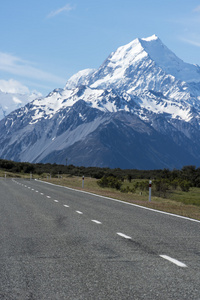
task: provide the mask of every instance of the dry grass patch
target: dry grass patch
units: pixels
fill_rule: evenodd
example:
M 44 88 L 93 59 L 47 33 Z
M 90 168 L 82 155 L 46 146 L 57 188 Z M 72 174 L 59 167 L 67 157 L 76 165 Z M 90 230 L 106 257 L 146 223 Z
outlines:
M 96 179 L 92 178 L 84 178 L 84 189 L 82 189 L 82 177 L 70 176 L 64 176 L 61 178 L 43 179 L 46 181 L 56 184 L 73 188 L 86 191 L 107 197 L 113 198 L 127 202 L 143 206 L 150 208 L 159 210 L 187 217 L 195 219 L 200 220 L 200 207 L 195 205 L 189 204 L 185 204 L 178 201 L 164 198 L 156 197 L 152 197 L 151 202 L 148 201 L 148 192 L 142 192 L 142 194 L 138 193 L 123 193 L 114 189 L 110 188 L 102 188 L 98 186 Z

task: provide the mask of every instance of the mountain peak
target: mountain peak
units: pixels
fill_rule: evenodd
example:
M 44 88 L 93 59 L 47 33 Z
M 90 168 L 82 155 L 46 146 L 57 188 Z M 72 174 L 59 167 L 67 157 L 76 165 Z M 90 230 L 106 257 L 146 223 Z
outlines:
M 138 38 L 111 53 L 98 70 L 88 69 L 80 71 L 69 79 L 64 89 L 56 89 L 46 97 L 42 99 L 37 99 L 12 113 L 0 122 L 0 157 L 20 161 L 64 163 L 67 157 L 70 164 L 81 165 L 130 168 L 146 168 L 179 167 L 185 164 L 200 164 L 200 82 L 200 68 L 183 62 L 172 51 L 168 49 L 156 35 L 145 38 Z M 20 104 L 21 99 L 16 96 L 13 100 L 16 104 Z
M 162 70 L 171 75 L 175 77 L 176 79 L 187 82 L 200 82 L 200 75 L 198 66 L 193 65 L 185 62 L 181 59 L 176 56 L 174 52 L 173 52 L 165 45 L 163 43 L 160 39 L 160 38 L 155 35 L 150 36 L 152 37 L 144 38 L 140 39 L 141 46 L 142 46 L 144 50 L 149 56 L 158 66 L 162 68 Z

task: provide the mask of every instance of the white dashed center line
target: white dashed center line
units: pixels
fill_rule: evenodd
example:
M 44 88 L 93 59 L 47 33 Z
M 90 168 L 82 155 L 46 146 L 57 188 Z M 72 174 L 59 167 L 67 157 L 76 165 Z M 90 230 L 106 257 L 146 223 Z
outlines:
M 44 195 L 44 193 L 39 193 L 42 195 Z
M 58 200 L 54 200 L 54 202 L 57 202 L 55 203 L 60 202 Z
M 52 198 L 50 196 L 46 196 L 48 198 Z
M 62 205 L 65 207 L 70 207 L 67 205 Z
M 128 239 L 133 239 L 131 237 L 119 232 L 117 234 L 122 237 Z
M 84 214 L 80 211 L 75 211 L 79 214 Z
M 102 224 L 100 221 L 96 220 L 90 220 L 93 222 L 97 224 Z
M 183 263 L 177 260 L 166 255 L 161 255 L 159 256 L 175 264 L 180 267 L 186 267 L 188 266 Z

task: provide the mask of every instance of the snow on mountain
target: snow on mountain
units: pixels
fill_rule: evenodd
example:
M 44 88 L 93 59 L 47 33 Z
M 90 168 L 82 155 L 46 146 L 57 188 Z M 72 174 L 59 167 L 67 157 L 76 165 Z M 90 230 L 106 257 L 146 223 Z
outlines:
M 185 164 L 200 164 L 200 67 L 185 63 L 163 44 L 157 36 L 154 35 L 148 38 L 137 39 L 111 53 L 101 66 L 97 70 L 91 69 L 83 70 L 74 75 L 68 80 L 64 89 L 56 89 L 44 98 L 38 98 L 13 112 L 0 122 L 0 157 L 21 161 L 65 163 L 67 157 L 69 162 L 74 164 L 128 168 L 145 168 L 180 167 Z M 15 103 L 20 105 L 21 99 L 16 96 Z
M 13 91 L 14 92 L 3 92 L 0 88 L 0 120 L 4 118 L 5 116 L 9 114 L 13 111 L 23 106 L 37 98 L 42 96 L 41 94 L 36 92 L 30 93 L 17 93 Z
M 75 74 L 68 80 L 66 84 L 65 89 L 71 89 L 75 88 L 80 85 L 87 85 L 88 83 L 88 77 L 97 70 L 93 69 L 84 69 L 86 70 L 82 70 Z
M 172 80 L 172 84 L 174 84 L 175 79 L 187 82 L 200 82 L 200 66 L 189 64 L 184 62 L 180 59 L 170 50 L 165 46 L 157 36 L 153 35 L 152 37 L 140 39 L 139 38 L 124 46 L 120 47 L 108 57 L 108 58 L 98 70 L 93 75 L 92 81 L 94 81 L 93 85 L 94 87 L 105 86 L 116 84 L 121 88 L 125 81 L 126 84 L 128 78 L 133 80 L 132 84 L 133 88 L 132 90 L 136 90 L 140 87 L 145 88 L 144 83 L 145 85 L 144 79 L 147 79 L 146 88 L 147 88 L 151 85 L 155 85 L 157 81 L 163 77 L 168 75 L 168 81 Z M 151 78 L 149 72 L 147 78 L 145 78 L 145 72 L 139 82 L 137 76 L 139 75 L 135 72 L 141 71 L 139 69 L 143 71 L 149 71 L 149 68 L 152 68 L 155 76 Z M 163 87 L 161 84 L 159 88 Z
M 191 118 L 191 106 L 200 111 L 199 101 L 200 97 L 200 84 L 198 84 L 198 79 L 200 83 L 199 67 L 185 63 L 166 47 L 157 36 L 153 35 L 152 37 L 140 39 L 136 39 L 127 45 L 120 47 L 108 57 L 98 70 L 92 69 L 83 70 L 74 75 L 68 80 L 64 89 L 56 89 L 45 98 L 40 100 L 35 100 L 33 104 L 35 111 L 33 118 L 33 123 L 44 116 L 52 117 L 58 111 L 63 108 L 70 107 L 75 103 L 81 99 L 85 101 L 92 107 L 105 111 L 115 112 L 119 110 L 135 111 L 135 106 L 137 105 L 154 113 L 168 113 L 174 118 L 182 119 L 188 122 Z M 189 82 L 179 80 L 182 77 Z M 112 101 L 108 100 L 111 95 Z
M 187 63 L 186 63 L 175 55 L 172 51 L 168 49 L 156 35 L 153 35 L 153 36 L 145 39 L 145 38 L 139 40 L 144 50 L 156 64 L 162 68 L 167 74 L 170 74 L 176 78 L 176 79 L 187 82 L 200 82 L 200 68 L 198 65 L 194 65 Z

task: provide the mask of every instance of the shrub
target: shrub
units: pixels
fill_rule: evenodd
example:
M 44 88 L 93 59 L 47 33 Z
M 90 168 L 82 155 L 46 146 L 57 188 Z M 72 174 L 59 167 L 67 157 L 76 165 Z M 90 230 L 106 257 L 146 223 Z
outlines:
M 125 187 L 121 187 L 120 191 L 123 193 L 127 193 L 131 191 L 130 190 L 129 186 Z
M 100 180 L 97 181 L 97 184 L 101 187 L 106 187 L 117 188 L 115 189 L 119 190 L 122 184 L 118 179 L 112 176 L 106 177 L 107 176 L 103 176 Z
M 155 180 L 153 181 L 154 189 L 154 194 L 157 196 L 162 197 L 160 196 L 166 197 L 167 192 L 169 189 L 169 185 L 170 185 L 168 180 L 164 179 L 158 179 L 160 180 Z
M 148 191 L 149 189 L 149 181 L 141 181 L 140 183 L 139 181 L 137 187 L 142 191 Z
M 176 179 L 174 179 L 171 183 L 172 188 L 176 190 L 179 185 L 179 181 L 176 177 Z
M 186 180 L 181 180 L 183 181 L 180 181 L 179 185 L 182 191 L 188 192 L 191 186 L 191 183 L 190 182 Z

